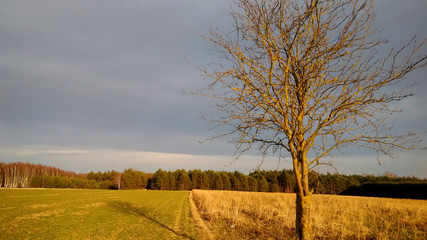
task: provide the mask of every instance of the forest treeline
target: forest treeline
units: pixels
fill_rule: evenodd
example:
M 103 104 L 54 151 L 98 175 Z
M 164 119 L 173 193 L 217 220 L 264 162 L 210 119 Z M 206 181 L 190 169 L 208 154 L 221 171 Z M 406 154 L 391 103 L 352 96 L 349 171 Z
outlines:
M 226 172 L 222 171 L 218 172 L 210 170 L 205 171 L 197 170 L 184 171 L 186 170 L 166 171 L 159 169 L 147 183 L 148 189 L 171 190 L 184 190 L 195 189 L 218 190 L 244 191 L 265 192 L 281 192 L 294 193 L 296 189 L 296 182 L 293 170 L 269 171 L 255 171 L 247 175 L 237 171 L 233 172 Z M 427 199 L 427 179 L 421 179 L 413 177 L 399 177 L 391 173 L 387 173 L 381 176 L 363 175 L 323 174 L 319 174 L 313 171 L 309 175 L 309 183 L 315 194 L 341 194 L 365 196 L 376 196 L 374 191 L 370 189 L 376 189 L 381 186 L 384 191 L 377 191 L 384 197 L 416 198 L 421 199 Z M 415 192 L 411 192 L 407 190 L 415 190 Z M 365 193 L 365 189 L 370 191 Z
M 187 171 L 183 169 L 172 171 L 157 170 L 154 174 L 146 173 L 132 169 L 127 169 L 122 172 L 113 171 L 101 172 L 92 172 L 85 174 L 79 174 L 52 167 L 19 162 L 6 164 L 0 162 L 0 187 L 5 188 L 78 188 L 101 189 L 141 189 L 164 190 L 185 190 L 198 189 L 267 192 L 295 192 L 296 186 L 295 176 L 292 170 L 270 171 L 254 171 L 247 175 L 237 171 L 231 172 L 208 170 L 204 171 L 196 169 Z M 391 173 L 387 173 L 381 176 L 365 175 L 321 174 L 311 171 L 309 180 L 314 193 L 325 194 L 357 193 L 361 196 L 360 189 L 373 189 L 372 184 L 380 186 L 394 184 L 394 185 L 423 187 L 423 191 L 427 185 L 427 180 L 413 177 L 399 177 Z M 394 188 L 404 192 L 404 187 Z M 393 192 L 393 187 L 384 187 Z

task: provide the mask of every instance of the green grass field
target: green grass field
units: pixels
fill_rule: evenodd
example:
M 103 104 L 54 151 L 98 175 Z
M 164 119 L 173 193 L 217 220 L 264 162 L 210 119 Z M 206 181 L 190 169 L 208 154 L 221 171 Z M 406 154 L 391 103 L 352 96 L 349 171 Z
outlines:
M 197 238 L 190 212 L 190 206 L 187 191 L 153 191 L 133 190 L 125 191 L 103 190 L 77 190 L 29 189 L 0 189 L 0 239 L 193 239 Z

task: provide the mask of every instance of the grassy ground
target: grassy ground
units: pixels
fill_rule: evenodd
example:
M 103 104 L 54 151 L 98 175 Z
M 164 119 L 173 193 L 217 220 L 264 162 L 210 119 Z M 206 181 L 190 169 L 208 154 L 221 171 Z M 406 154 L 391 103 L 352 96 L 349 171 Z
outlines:
M 17 189 L 0 189 L 0 239 L 193 239 L 197 238 L 194 227 L 194 223 L 190 213 L 190 205 L 188 199 L 188 192 L 172 191 L 148 191 L 78 190 Z
M 192 198 L 197 209 L 193 206 L 192 213 L 187 191 L 156 191 L 72 190 L 22 189 L 0 189 L 0 239 L 270 239 L 292 239 L 294 235 L 295 195 L 279 193 L 259 193 L 192 190 Z M 427 200 L 390 199 L 321 195 L 314 195 L 312 201 L 312 210 L 313 236 L 319 239 L 427 239 Z M 192 218 L 201 215 L 197 222 Z M 202 229 L 205 234 L 195 232 Z
M 395 199 L 345 196 L 319 195 L 313 195 L 311 204 L 312 234 L 315 239 L 427 239 L 427 201 L 423 200 Z M 206 226 L 210 229 L 214 239 L 293 239 L 295 228 L 295 194 L 275 193 L 260 193 L 194 190 L 192 194 L 192 198 Z

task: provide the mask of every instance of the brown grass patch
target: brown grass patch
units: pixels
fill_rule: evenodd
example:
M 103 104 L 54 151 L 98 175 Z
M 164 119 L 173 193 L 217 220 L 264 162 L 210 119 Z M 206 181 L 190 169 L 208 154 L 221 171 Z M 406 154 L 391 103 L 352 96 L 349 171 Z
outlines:
M 312 227 L 312 236 L 318 239 L 427 239 L 427 201 L 423 200 L 395 199 L 324 195 L 314 195 L 312 199 L 311 213 Z M 194 190 L 193 199 L 196 206 L 203 219 L 207 222 L 216 237 L 223 239 L 266 239 L 270 238 L 277 239 L 294 239 L 295 222 L 295 194 L 277 193 L 260 193 L 217 191 L 210 191 Z
M 51 216 L 60 214 L 64 212 L 64 210 L 60 209 L 56 209 L 58 210 L 48 211 L 47 211 L 36 213 L 31 214 L 22 216 L 17 218 L 17 220 L 23 220 L 34 219 L 38 219 L 44 217 L 49 217 Z
M 97 202 L 89 204 L 79 207 L 83 209 L 93 208 L 97 208 L 102 207 L 108 205 L 104 202 Z
M 28 207 L 35 209 L 38 208 L 47 208 L 62 205 L 59 203 L 52 203 L 50 204 L 35 204 Z
M 15 209 L 18 207 L 4 207 L 0 208 L 0 210 L 8 210 Z
M 46 208 L 50 206 L 49 204 L 33 204 L 35 205 L 31 205 L 30 208 Z
M 89 212 L 85 211 L 79 211 L 75 212 L 72 212 L 71 215 L 78 216 L 83 216 L 89 214 Z

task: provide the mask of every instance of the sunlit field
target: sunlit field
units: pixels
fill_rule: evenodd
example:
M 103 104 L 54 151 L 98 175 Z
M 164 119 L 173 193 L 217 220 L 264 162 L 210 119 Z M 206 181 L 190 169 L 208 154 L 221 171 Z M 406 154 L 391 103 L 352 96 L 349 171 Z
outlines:
M 311 214 L 312 222 L 312 235 L 317 239 L 427 239 L 427 201 L 423 200 L 395 199 L 328 195 L 313 195 L 312 200 Z M 217 239 L 294 239 L 295 202 L 295 194 L 277 193 L 260 193 L 192 190 L 193 200 L 199 212 L 207 227 Z
M 188 191 L 155 191 L 133 190 L 125 191 L 103 190 L 59 190 L 37 189 L 0 189 L 0 239 L 142 239 L 196 239 L 188 198 Z
M 196 207 L 192 213 L 187 191 L 155 191 L 133 190 L 125 191 L 101 190 L 4 189 L 0 189 L 0 239 L 209 239 L 292 239 L 294 235 L 295 195 L 283 193 L 262 193 L 192 190 L 191 195 Z M 421 200 L 374 198 L 324 195 L 314 195 L 312 199 L 312 236 L 318 239 L 427 239 L 427 201 Z M 201 223 L 197 222 L 196 215 L 200 216 Z

